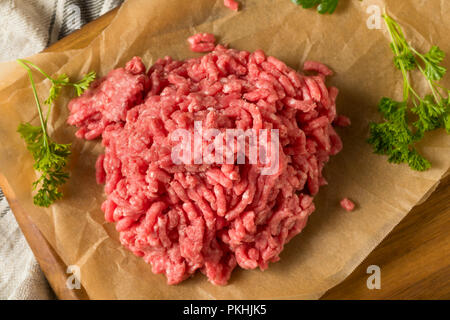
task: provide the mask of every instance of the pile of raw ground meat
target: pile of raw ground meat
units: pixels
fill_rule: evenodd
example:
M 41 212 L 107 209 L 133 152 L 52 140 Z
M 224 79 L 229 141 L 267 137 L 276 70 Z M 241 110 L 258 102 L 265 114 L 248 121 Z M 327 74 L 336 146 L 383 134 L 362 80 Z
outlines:
M 106 152 L 97 160 L 97 181 L 105 184 L 106 201 L 101 205 L 107 221 L 116 223 L 122 244 L 151 264 L 153 272 L 165 274 L 169 284 L 177 284 L 200 270 L 213 284 L 224 285 L 237 265 L 245 269 L 267 269 L 269 262 L 277 262 L 284 245 L 305 227 L 308 217 L 314 210 L 313 197 L 326 182 L 321 171 L 331 155 L 338 153 L 343 145 L 333 126 L 333 121 L 337 119 L 335 104 L 338 89 L 325 86 L 325 77 L 333 73 L 325 66 L 316 62 L 305 62 L 304 70 L 313 74 L 308 76 L 293 70 L 274 57 L 268 57 L 261 51 L 250 52 L 228 49 L 220 45 L 211 52 L 201 57 L 178 62 L 168 57 L 159 60 L 147 71 L 140 58 L 135 57 L 122 68 L 111 71 L 107 76 L 97 81 L 82 96 L 71 101 L 68 123 L 78 127 L 77 137 L 90 140 L 101 137 Z M 205 127 L 223 130 L 231 128 L 252 129 L 279 129 L 279 169 L 273 175 L 261 175 L 262 164 L 175 164 L 171 159 L 171 150 L 175 143 L 170 137 L 176 129 L 182 128 L 194 132 L 194 121 L 201 121 Z

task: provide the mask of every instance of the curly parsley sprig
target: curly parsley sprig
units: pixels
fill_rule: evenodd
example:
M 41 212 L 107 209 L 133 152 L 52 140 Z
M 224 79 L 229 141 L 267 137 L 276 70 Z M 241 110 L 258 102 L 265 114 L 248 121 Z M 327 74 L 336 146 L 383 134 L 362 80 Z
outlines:
M 62 87 L 66 86 L 70 86 L 74 87 L 78 96 L 84 92 L 95 78 L 95 72 L 89 72 L 81 81 L 74 83 L 70 83 L 68 76 L 64 73 L 56 78 L 52 78 L 36 65 L 29 61 L 20 59 L 16 61 L 27 70 L 38 112 L 40 122 L 40 126 L 34 126 L 29 123 L 23 123 L 19 125 L 18 132 L 25 141 L 28 149 L 32 155 L 35 161 L 34 167 L 40 174 L 39 178 L 33 182 L 33 189 L 37 189 L 37 192 L 33 199 L 35 205 L 48 207 L 55 201 L 62 198 L 62 193 L 58 190 L 67 180 L 69 177 L 68 173 L 64 172 L 70 152 L 70 144 L 59 144 L 55 142 L 49 137 L 47 129 L 47 123 L 51 108 L 55 100 L 60 94 Z M 49 106 L 45 118 L 37 93 L 31 67 L 35 69 L 51 81 L 52 85 L 49 96 L 44 103 Z
M 368 141 L 373 147 L 375 153 L 389 156 L 388 161 L 394 163 L 407 163 L 413 170 L 422 171 L 429 169 L 432 165 L 415 149 L 415 144 L 424 137 L 425 132 L 444 127 L 450 134 L 450 90 L 443 87 L 437 83 L 445 75 L 446 70 L 441 64 L 446 54 L 439 47 L 433 46 L 425 55 L 419 52 L 408 43 L 401 27 L 395 20 L 385 14 L 383 17 L 392 40 L 391 47 L 394 54 L 394 64 L 403 74 L 403 101 L 397 101 L 385 97 L 381 99 L 378 108 L 385 120 L 383 123 L 370 123 L 370 136 Z M 418 70 L 426 79 L 432 93 L 422 97 L 413 89 L 410 79 L 410 73 L 414 70 Z M 411 115 L 416 119 L 412 123 L 409 119 Z
M 326 14 L 327 13 L 331 14 L 336 10 L 339 0 L 291 0 L 294 4 L 299 5 L 300 5 L 305 9 L 307 9 L 312 8 L 317 6 L 317 9 L 318 13 L 322 14 Z

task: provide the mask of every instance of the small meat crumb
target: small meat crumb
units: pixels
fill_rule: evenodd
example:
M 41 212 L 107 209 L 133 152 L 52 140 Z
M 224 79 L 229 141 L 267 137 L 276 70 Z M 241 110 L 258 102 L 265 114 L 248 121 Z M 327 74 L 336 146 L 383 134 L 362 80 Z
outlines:
M 342 208 L 349 212 L 354 210 L 355 206 L 355 205 L 352 201 L 347 198 L 345 198 L 341 200 L 340 204 Z
M 213 34 L 207 33 L 198 33 L 188 38 L 187 41 L 189 42 L 191 51 L 196 52 L 209 52 L 214 50 L 215 46 L 215 38 Z
M 238 11 L 239 7 L 239 4 L 234 0 L 224 0 L 224 5 L 228 8 L 234 11 Z
M 338 115 L 334 121 L 334 123 L 336 126 L 343 127 L 347 127 L 351 125 L 351 121 L 350 118 L 347 117 L 342 115 Z

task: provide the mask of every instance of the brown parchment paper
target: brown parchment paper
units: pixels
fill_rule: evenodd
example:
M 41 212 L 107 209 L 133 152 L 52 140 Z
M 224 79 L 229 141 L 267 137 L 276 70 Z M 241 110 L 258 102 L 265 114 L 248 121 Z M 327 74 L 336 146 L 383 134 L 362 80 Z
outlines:
M 111 69 L 122 65 L 134 55 L 141 55 L 148 67 L 158 58 L 167 55 L 180 59 L 195 56 L 187 47 L 186 38 L 196 32 L 205 31 L 214 33 L 221 42 L 242 50 L 262 49 L 297 69 L 308 59 L 320 60 L 337 72 L 330 83 L 339 87 L 338 112 L 352 117 L 352 127 L 339 130 L 344 142 L 344 150 L 329 162 L 325 172 L 329 185 L 321 188 L 315 202 L 317 208 L 304 231 L 287 245 L 278 263 L 272 264 L 266 272 L 236 269 L 228 286 L 219 287 L 209 284 L 204 276 L 199 274 L 177 286 L 168 286 L 163 275 L 153 275 L 149 266 L 121 246 L 113 225 L 105 223 L 99 206 L 104 198 L 102 187 L 95 184 L 95 158 L 103 150 L 98 141 L 88 142 L 74 138 L 75 129 L 66 125 L 67 104 L 73 93 L 65 90 L 53 110 L 49 124 L 51 134 L 58 142 L 74 144 L 69 167 L 71 178 L 64 188 L 65 198 L 47 209 L 36 208 L 32 203 L 31 182 L 37 177 L 32 168 L 32 160 L 15 129 L 21 121 L 37 121 L 37 114 L 28 80 L 24 71 L 14 63 L 0 64 L 0 171 L 5 175 L 19 202 L 67 265 L 78 265 L 81 269 L 81 282 L 90 298 L 151 299 L 237 299 L 318 298 L 328 289 L 343 280 L 417 203 L 436 185 L 450 166 L 450 137 L 443 130 L 428 133 L 419 150 L 431 160 L 433 168 L 423 173 L 413 172 L 408 167 L 388 164 L 385 157 L 373 155 L 366 141 L 369 121 L 380 119 L 375 107 L 381 96 L 401 97 L 402 84 L 400 73 L 394 69 L 386 30 L 367 29 L 368 6 L 375 4 L 387 9 L 404 27 L 408 37 L 420 50 L 427 50 L 431 44 L 437 44 L 450 54 L 450 1 L 389 0 L 341 1 L 335 14 L 322 16 L 311 10 L 303 10 L 287 0 L 241 0 L 242 8 L 238 14 L 223 7 L 223 0 L 129 0 L 123 5 L 113 23 L 86 49 L 61 53 L 39 54 L 30 58 L 49 73 L 66 72 L 73 80 L 92 69 L 103 76 Z M 353 213 L 344 212 L 338 205 L 341 197 L 351 197 L 358 205 Z M 50 84 L 37 76 L 39 95 L 44 99 Z M 426 84 L 418 76 L 415 80 L 422 94 L 426 92 Z M 450 87 L 448 76 L 443 85 Z M 450 68 L 448 58 L 444 64 Z

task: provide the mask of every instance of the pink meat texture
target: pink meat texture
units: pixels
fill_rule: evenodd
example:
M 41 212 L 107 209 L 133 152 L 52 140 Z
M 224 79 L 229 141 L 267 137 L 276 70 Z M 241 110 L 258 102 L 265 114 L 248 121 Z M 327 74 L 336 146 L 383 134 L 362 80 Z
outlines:
M 228 8 L 234 11 L 238 11 L 239 7 L 239 4 L 234 0 L 224 0 L 224 5 Z
M 331 155 L 337 154 L 342 148 L 342 142 L 332 125 L 337 116 L 335 104 L 338 91 L 335 87 L 326 88 L 325 77 L 333 73 L 325 66 L 316 62 L 304 63 L 309 76 L 297 72 L 260 50 L 253 53 L 231 49 L 218 45 L 207 55 L 178 62 L 168 57 L 158 60 L 147 72 L 141 58 L 135 57 L 122 68 L 113 70 L 105 77 L 96 81 L 83 95 L 70 101 L 68 123 L 78 127 L 77 137 L 89 140 L 101 137 L 105 152 L 96 163 L 98 183 L 105 183 L 106 200 L 102 206 L 106 221 L 115 223 L 123 245 L 150 264 L 154 273 L 166 275 L 169 284 L 177 284 L 193 275 L 198 269 L 215 285 L 226 285 L 235 266 L 247 269 L 267 269 L 269 262 L 277 262 L 285 244 L 305 227 L 309 215 L 315 210 L 312 198 L 326 182 L 321 171 Z M 279 169 L 274 175 L 261 175 L 261 164 L 175 164 L 171 159 L 172 147 L 179 142 L 172 141 L 171 136 L 176 129 L 181 128 L 194 132 L 194 121 L 202 121 L 204 128 L 279 129 Z
M 190 45 L 190 47 L 191 51 L 196 52 L 209 52 L 214 50 L 215 46 L 215 36 L 209 33 L 198 33 L 188 38 L 187 40 Z
M 340 203 L 341 207 L 347 211 L 350 212 L 354 210 L 355 206 L 355 205 L 352 201 L 347 198 L 345 198 L 340 201 Z

